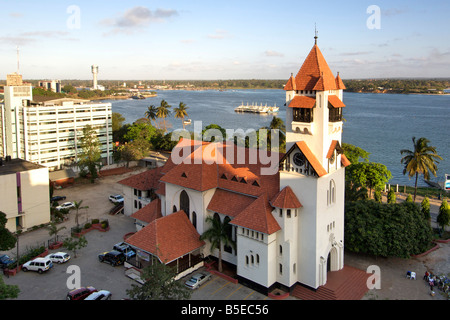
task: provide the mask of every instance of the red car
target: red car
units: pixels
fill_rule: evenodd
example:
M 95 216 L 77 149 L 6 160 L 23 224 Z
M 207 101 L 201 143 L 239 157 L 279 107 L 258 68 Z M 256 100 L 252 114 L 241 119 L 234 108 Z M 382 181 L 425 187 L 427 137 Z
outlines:
M 76 289 L 73 290 L 68 293 L 66 297 L 67 300 L 83 300 L 92 293 L 97 291 L 94 287 L 90 286 L 88 287 L 83 287 Z

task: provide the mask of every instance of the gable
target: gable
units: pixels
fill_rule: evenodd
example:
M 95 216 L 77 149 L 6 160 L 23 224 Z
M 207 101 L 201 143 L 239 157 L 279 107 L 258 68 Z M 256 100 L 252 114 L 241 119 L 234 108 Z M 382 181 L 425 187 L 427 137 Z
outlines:
M 327 171 L 323 167 L 304 141 L 299 141 L 291 147 L 291 149 L 284 155 L 280 161 L 280 167 L 283 166 L 287 172 L 293 170 L 296 172 L 306 175 L 314 175 L 320 177 L 326 175 Z

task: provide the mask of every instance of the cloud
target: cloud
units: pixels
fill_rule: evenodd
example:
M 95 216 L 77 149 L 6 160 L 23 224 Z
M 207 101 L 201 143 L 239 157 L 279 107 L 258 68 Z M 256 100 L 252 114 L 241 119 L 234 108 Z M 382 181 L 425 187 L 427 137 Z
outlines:
M 105 19 L 100 22 L 106 26 L 113 27 L 112 33 L 118 33 L 123 32 L 128 34 L 133 32 L 141 28 L 146 27 L 152 23 L 158 23 L 165 22 L 168 18 L 179 15 L 176 10 L 168 9 L 159 9 L 152 11 L 146 7 L 140 6 L 136 6 L 126 11 L 122 14 L 116 18 L 112 19 Z
M 264 53 L 265 56 L 270 57 L 283 57 L 285 56 L 281 53 L 274 51 L 270 50 L 266 50 Z
M 212 39 L 216 39 L 219 40 L 231 37 L 226 30 L 216 30 L 214 34 L 210 34 L 209 33 L 208 38 Z
M 52 39 L 58 39 L 68 41 L 78 41 L 79 39 L 72 38 L 68 38 L 69 32 L 59 31 L 46 31 L 44 30 L 42 31 L 23 32 L 17 35 L 9 36 L 4 36 L 0 37 L 0 42 L 7 43 L 19 46 L 24 46 L 33 43 L 38 40 L 43 38 Z
M 371 53 L 373 52 L 365 51 L 360 51 L 358 52 L 346 52 L 339 54 L 342 56 L 355 56 L 366 55 Z

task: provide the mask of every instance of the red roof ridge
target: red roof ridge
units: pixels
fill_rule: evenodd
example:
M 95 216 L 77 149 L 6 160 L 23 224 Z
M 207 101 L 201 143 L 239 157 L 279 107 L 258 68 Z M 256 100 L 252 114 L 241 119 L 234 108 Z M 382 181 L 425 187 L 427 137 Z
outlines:
M 304 141 L 300 141 L 296 143 L 296 144 L 302 152 L 314 169 L 319 177 L 321 177 L 327 174 L 327 172 L 323 167 L 316 157 L 312 152 Z
M 302 205 L 293 191 L 290 186 L 285 186 L 270 202 L 273 207 L 282 208 L 298 208 L 303 207 Z

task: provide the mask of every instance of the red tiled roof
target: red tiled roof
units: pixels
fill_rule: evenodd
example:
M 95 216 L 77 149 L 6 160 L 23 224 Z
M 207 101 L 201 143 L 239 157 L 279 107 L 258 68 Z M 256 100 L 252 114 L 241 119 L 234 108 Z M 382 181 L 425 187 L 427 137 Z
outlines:
M 316 99 L 315 97 L 303 96 L 295 96 L 289 104 L 289 107 L 294 108 L 310 108 L 308 109 L 314 108 L 316 103 Z
M 273 207 L 282 208 L 298 208 L 303 207 L 293 191 L 289 186 L 287 186 L 281 190 L 270 202 Z
M 157 188 L 159 179 L 162 175 L 161 171 L 163 167 L 158 167 L 153 169 L 146 171 L 136 175 L 131 176 L 120 181 L 117 183 L 136 189 L 144 191 Z
M 273 216 L 272 213 L 273 208 L 272 208 L 264 194 L 254 201 L 246 208 L 235 218 L 230 221 L 230 225 L 231 224 L 239 226 L 260 232 L 267 234 L 272 234 L 282 229 L 281 228 Z
M 295 86 L 295 90 L 318 90 L 322 91 L 327 90 L 338 90 L 336 80 L 331 71 L 317 44 L 316 43 L 305 60 L 301 68 L 295 78 L 295 85 L 285 86 L 285 90 L 294 90 L 291 88 Z M 289 79 L 288 84 L 293 80 Z
M 132 218 L 148 223 L 150 223 L 155 220 L 161 217 L 162 217 L 161 210 L 161 201 L 158 197 L 156 199 L 152 201 L 147 205 L 131 215 Z
M 284 90 L 289 91 L 293 90 L 296 91 L 295 80 L 294 76 L 292 74 L 284 88 Z
M 346 167 L 350 165 L 351 165 L 351 163 L 348 159 L 344 154 L 341 154 L 341 162 L 344 167 Z
M 207 208 L 209 210 L 232 217 L 237 217 L 239 214 L 241 212 L 253 202 L 257 199 L 256 198 L 233 192 L 217 188 Z
M 336 85 L 338 89 L 345 90 L 346 88 L 341 78 L 340 79 L 339 71 L 337 75 L 335 82 L 336 80 Z
M 300 141 L 296 143 L 296 144 L 308 161 L 312 166 L 316 172 L 319 177 L 323 176 L 327 174 L 327 172 L 312 152 L 304 141 Z
M 332 140 L 331 144 L 326 157 L 328 159 L 330 159 L 333 154 L 335 149 L 336 149 L 339 144 L 339 141 L 337 140 Z
M 195 250 L 205 245 L 204 241 L 199 240 L 200 236 L 188 218 L 185 212 L 181 210 L 177 212 L 153 221 L 148 225 L 127 239 L 125 242 L 132 246 L 140 249 L 158 257 L 160 261 L 166 264 Z
M 329 95 L 328 98 L 328 102 L 333 106 L 331 107 L 337 108 L 341 108 L 345 107 L 345 104 L 335 95 Z

